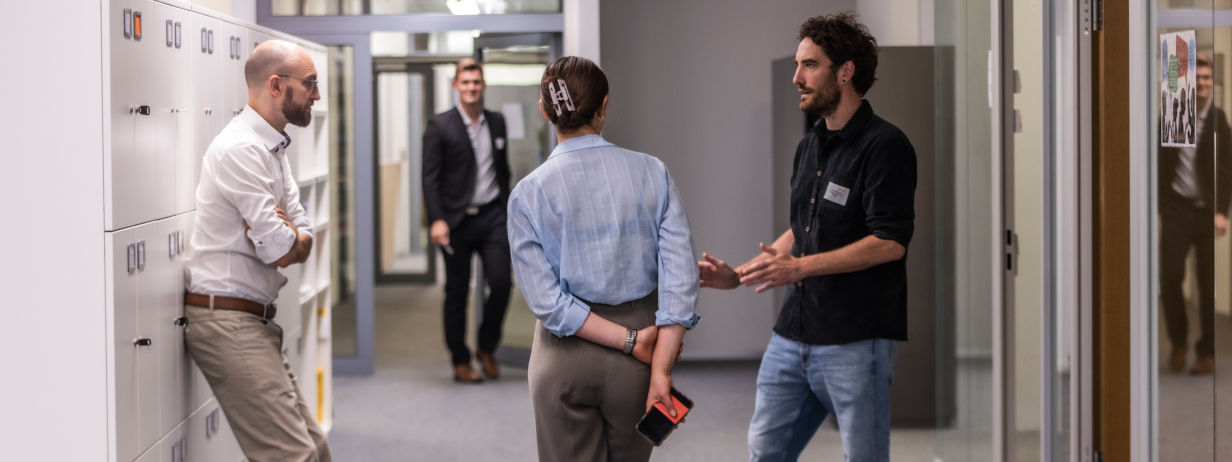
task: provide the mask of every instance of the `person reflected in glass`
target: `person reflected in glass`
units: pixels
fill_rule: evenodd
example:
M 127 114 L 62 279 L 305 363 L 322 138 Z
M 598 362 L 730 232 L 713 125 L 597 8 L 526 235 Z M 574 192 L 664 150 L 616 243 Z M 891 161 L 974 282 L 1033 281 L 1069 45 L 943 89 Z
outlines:
M 672 386 L 671 369 L 679 353 L 685 332 L 701 320 L 694 312 L 699 285 L 691 240 L 691 232 L 678 189 L 662 160 L 617 146 L 601 137 L 608 108 L 608 79 L 594 62 L 581 57 L 563 57 L 548 66 L 541 80 L 540 112 L 555 128 L 559 144 L 544 162 L 515 186 L 509 201 L 509 239 L 516 279 L 531 311 L 538 317 L 528 373 L 540 461 L 647 461 L 654 446 L 635 431 L 639 419 L 658 401 L 674 416 L 677 412 L 669 393 Z
M 1160 289 L 1161 303 L 1171 349 L 1168 359 L 1168 371 L 1183 372 L 1188 364 L 1191 374 L 1208 374 L 1214 370 L 1214 238 L 1225 234 L 1228 229 L 1228 210 L 1232 192 L 1232 154 L 1227 145 L 1232 136 L 1226 113 L 1212 102 L 1213 68 L 1208 57 L 1198 56 L 1196 68 L 1196 147 L 1162 147 L 1159 154 L 1158 206 L 1160 217 Z M 1196 253 L 1197 303 L 1201 329 L 1200 336 L 1194 345 L 1195 360 L 1189 366 L 1189 325 L 1183 288 L 1187 256 L 1191 249 Z M 1177 104 L 1174 99 L 1174 114 L 1183 118 L 1186 111 L 1175 112 Z M 1184 140 L 1184 135 L 1174 137 L 1177 141 Z

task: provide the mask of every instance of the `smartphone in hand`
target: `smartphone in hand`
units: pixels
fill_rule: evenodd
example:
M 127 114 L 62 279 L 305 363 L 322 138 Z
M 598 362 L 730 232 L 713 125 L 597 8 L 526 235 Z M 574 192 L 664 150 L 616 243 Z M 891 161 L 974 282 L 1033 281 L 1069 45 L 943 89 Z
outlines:
M 673 387 L 670 391 L 677 415 L 674 419 L 668 413 L 666 408 L 662 403 L 658 402 L 645 414 L 637 426 L 637 431 L 656 446 L 660 446 L 667 437 L 676 427 L 681 420 L 686 416 L 693 406 L 693 402 Z

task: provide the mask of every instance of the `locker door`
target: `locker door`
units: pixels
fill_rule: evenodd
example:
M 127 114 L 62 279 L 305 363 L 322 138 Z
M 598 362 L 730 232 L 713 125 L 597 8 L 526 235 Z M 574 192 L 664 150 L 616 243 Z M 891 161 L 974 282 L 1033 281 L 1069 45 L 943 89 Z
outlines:
M 139 428 L 138 407 L 139 398 L 138 353 L 133 343 L 138 339 L 137 319 L 138 285 L 137 253 L 136 244 L 139 240 L 136 230 L 128 230 L 106 233 L 107 259 L 110 287 L 109 309 L 113 314 L 113 339 L 110 350 L 114 357 L 114 376 L 112 386 L 114 397 L 115 455 L 117 461 L 132 461 L 138 454 L 138 432 Z
M 173 187 L 173 213 L 178 214 L 194 209 L 195 182 L 194 172 L 199 171 L 201 153 L 195 149 L 193 132 L 195 123 L 196 105 L 194 87 L 195 83 L 192 71 L 193 50 L 190 30 L 192 13 L 179 8 L 165 7 L 170 16 L 162 23 L 164 59 L 160 60 L 168 73 L 170 131 L 160 131 L 159 136 L 169 138 L 168 145 L 172 148 L 174 172 L 167 180 Z
M 226 119 L 222 110 L 222 83 L 220 79 L 223 63 L 228 59 L 225 52 L 220 52 L 210 47 L 210 37 L 217 37 L 220 22 L 212 18 L 198 14 L 193 14 L 191 31 L 192 43 L 189 52 L 192 56 L 191 60 L 192 84 L 194 96 L 193 118 L 194 122 L 193 169 L 188 173 L 191 186 L 190 191 L 195 199 L 195 191 L 200 179 L 201 161 L 210 143 L 221 130 Z
M 148 0 L 129 0 L 135 14 L 141 13 L 141 40 L 133 40 L 133 52 L 128 62 L 122 64 L 131 67 L 133 84 L 132 105 L 137 108 L 134 121 L 134 164 L 123 180 L 132 184 L 135 196 L 131 198 L 132 203 L 122 205 L 132 213 L 124 215 L 123 227 L 150 221 L 160 217 L 160 210 L 170 211 L 170 207 L 162 207 L 158 187 L 158 156 L 157 127 L 168 111 L 165 101 L 160 98 L 157 58 L 162 37 L 160 28 L 158 4 Z
M 143 61 L 138 81 L 145 84 L 138 88 L 151 101 L 154 112 L 151 116 L 152 132 L 142 132 L 139 125 L 138 136 L 151 136 L 153 145 L 150 152 L 151 176 L 145 177 L 142 182 L 143 200 L 149 203 L 148 220 L 169 217 L 175 213 L 177 196 L 175 187 L 178 134 L 177 117 L 185 107 L 176 95 L 177 87 L 175 75 L 187 67 L 187 62 L 180 59 L 188 56 L 183 53 L 175 53 L 175 48 L 166 46 L 166 21 L 174 21 L 175 13 L 183 10 L 152 1 L 147 0 L 146 30 L 145 48 L 140 55 Z
M 221 409 L 215 400 L 210 400 L 207 405 L 191 416 L 185 427 L 188 453 L 187 461 L 195 462 L 200 461 L 233 461 L 239 455 L 238 446 Z
M 190 374 L 186 363 L 191 360 L 187 357 L 183 336 L 186 320 L 183 316 L 184 263 L 187 256 L 184 252 L 186 218 L 193 214 L 188 214 L 157 222 L 157 234 L 159 241 L 157 252 L 150 255 L 150 259 L 157 262 L 149 276 L 156 286 L 158 300 L 157 318 L 153 321 L 161 344 L 156 346 L 159 364 L 160 414 L 159 434 L 167 432 L 187 418 L 193 409 L 192 397 L 189 393 Z
M 136 2 L 128 0 L 112 1 L 108 16 L 112 23 L 109 36 L 111 103 L 110 111 L 111 127 L 111 150 L 106 160 L 104 180 L 108 198 L 105 202 L 105 230 L 115 230 L 138 223 L 139 192 L 137 186 L 140 165 L 139 150 L 134 135 L 137 118 L 142 116 L 136 112 L 139 108 L 135 94 L 137 67 L 134 62 L 140 44 L 135 34 L 135 12 L 141 12 L 141 8 L 136 8 Z
M 250 55 L 250 50 L 243 45 L 247 40 L 247 31 L 243 27 L 228 23 L 222 23 L 221 30 L 226 31 L 228 56 L 229 58 L 224 65 L 221 79 L 224 83 L 224 96 L 226 108 L 226 117 L 228 121 L 235 116 L 239 114 L 246 104 L 248 95 L 247 86 L 244 76 L 244 67 L 245 61 Z
M 184 388 L 184 398 L 188 404 L 189 412 L 200 408 L 212 395 L 212 391 L 202 373 L 189 356 L 185 347 L 178 348 L 180 359 L 180 366 L 185 377 Z M 192 254 L 191 240 L 195 224 L 195 211 L 178 217 L 178 228 L 182 231 L 183 246 L 180 257 L 184 265 Z M 186 286 L 181 272 L 179 282 L 180 292 Z M 183 329 L 179 333 L 182 343 Z M 183 306 L 181 301 L 179 306 Z
M 159 415 L 161 392 L 158 352 L 165 347 L 157 321 L 161 281 L 158 273 L 166 268 L 159 255 L 166 252 L 165 238 L 160 231 L 163 222 L 154 222 L 132 228 L 139 240 L 137 290 L 137 339 L 131 347 L 135 350 L 137 376 L 138 450 L 143 451 L 158 441 L 162 434 Z

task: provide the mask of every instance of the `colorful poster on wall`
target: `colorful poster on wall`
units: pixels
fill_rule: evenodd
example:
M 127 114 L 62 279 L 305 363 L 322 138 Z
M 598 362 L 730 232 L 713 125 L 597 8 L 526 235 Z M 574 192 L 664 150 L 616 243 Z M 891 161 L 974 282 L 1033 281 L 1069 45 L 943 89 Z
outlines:
M 1191 30 L 1160 35 L 1161 66 L 1160 105 L 1161 122 L 1160 133 L 1161 145 L 1167 147 L 1194 147 L 1196 142 L 1196 64 L 1197 50 L 1195 32 Z

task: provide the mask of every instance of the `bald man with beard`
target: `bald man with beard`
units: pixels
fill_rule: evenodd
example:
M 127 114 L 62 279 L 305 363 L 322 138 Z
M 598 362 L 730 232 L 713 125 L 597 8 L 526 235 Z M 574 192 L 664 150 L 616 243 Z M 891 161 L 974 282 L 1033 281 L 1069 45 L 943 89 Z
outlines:
M 247 459 L 252 462 L 277 461 L 330 461 L 326 438 L 304 400 L 287 359 L 282 354 L 283 330 L 274 320 L 277 311 L 274 302 L 286 279 L 277 270 L 307 260 L 313 245 L 312 225 L 300 204 L 298 188 L 285 153 L 292 139 L 283 131 L 288 123 L 306 127 L 311 119 L 311 106 L 320 97 L 317 85 L 317 71 L 308 53 L 300 46 L 282 40 L 269 40 L 256 47 L 244 67 L 249 94 L 247 106 L 218 134 L 205 153 L 200 182 L 196 193 L 197 211 L 190 258 L 186 266 L 185 310 L 188 321 L 184 336 L 188 352 L 204 374 L 226 416 Z

